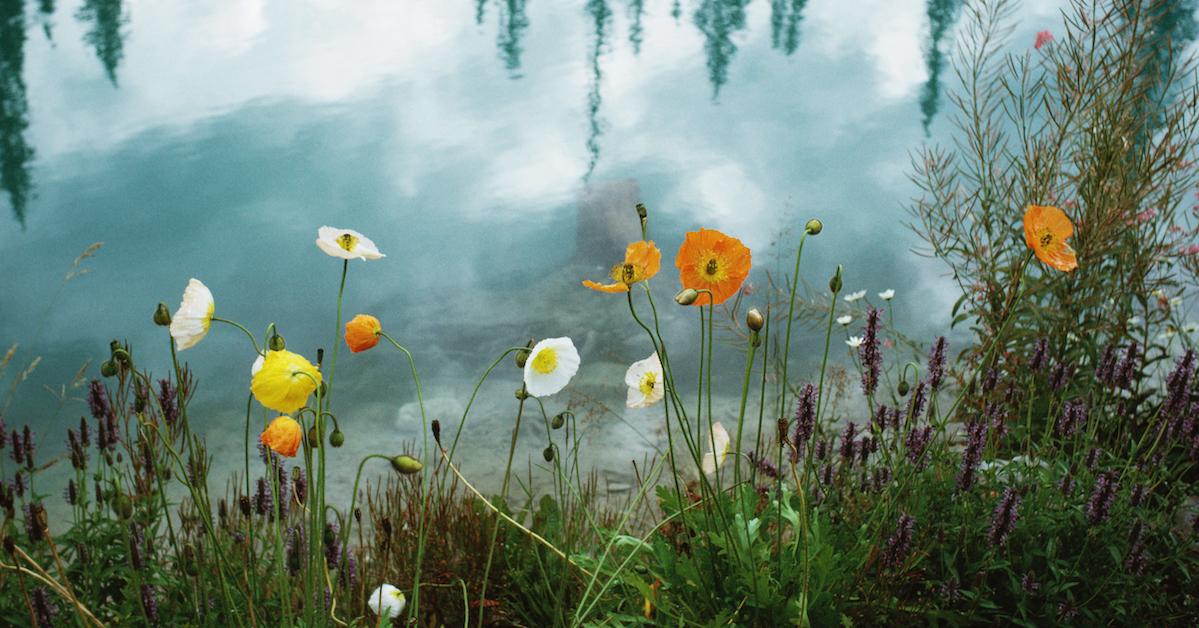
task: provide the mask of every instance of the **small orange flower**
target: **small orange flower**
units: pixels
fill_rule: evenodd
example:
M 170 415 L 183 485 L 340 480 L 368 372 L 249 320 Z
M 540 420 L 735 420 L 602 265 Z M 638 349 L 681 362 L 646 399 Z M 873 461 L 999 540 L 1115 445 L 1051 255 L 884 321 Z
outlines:
M 655 245 L 653 241 L 636 241 L 627 246 L 624 262 L 613 267 L 609 275 L 615 283 L 609 284 L 603 284 L 587 280 L 582 282 L 584 286 L 602 292 L 615 293 L 628 292 L 632 284 L 646 280 L 656 275 L 660 268 L 661 252 Z
M 1023 223 L 1026 243 L 1041 261 L 1057 270 L 1068 272 L 1078 267 L 1075 251 L 1066 241 L 1073 234 L 1073 224 L 1061 209 L 1051 206 L 1030 205 L 1025 212 Z
M 748 275 L 751 267 L 751 251 L 736 238 L 726 235 L 719 231 L 700 228 L 698 232 L 688 232 L 674 262 L 680 271 L 680 279 L 684 288 L 711 291 L 712 300 L 707 293 L 702 293 L 693 305 L 705 305 L 711 302 L 718 304 L 725 301 L 737 292 Z
M 274 451 L 286 457 L 294 457 L 300 445 L 302 437 L 302 429 L 299 423 L 288 415 L 281 415 L 272 421 L 262 433 L 260 437 L 261 442 Z
M 355 353 L 364 351 L 373 348 L 379 341 L 379 335 L 382 329 L 379 319 L 367 314 L 359 314 L 345 324 L 345 341 L 350 350 Z

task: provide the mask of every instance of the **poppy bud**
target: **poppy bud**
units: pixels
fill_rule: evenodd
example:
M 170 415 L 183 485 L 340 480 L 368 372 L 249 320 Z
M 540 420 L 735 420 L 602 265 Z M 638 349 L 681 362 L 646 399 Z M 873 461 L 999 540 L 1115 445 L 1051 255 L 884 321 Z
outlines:
M 354 515 L 356 522 L 360 524 L 362 519 L 361 507 L 356 507 L 354 511 Z
M 559 429 L 564 426 L 565 420 L 565 412 L 557 414 L 553 418 L 551 424 L 552 429 Z
M 842 266 L 839 264 L 834 275 L 830 280 L 829 285 L 830 290 L 835 294 L 839 293 L 843 287 L 842 276 Z
M 746 315 L 746 324 L 752 331 L 757 332 L 763 328 L 765 321 L 763 315 L 756 307 L 748 311 Z
M 418 460 L 406 454 L 394 456 L 391 460 L 391 465 L 396 471 L 402 474 L 413 474 L 419 472 L 423 467 L 422 463 Z
M 440 421 L 436 419 L 431 421 L 431 431 L 436 443 L 440 446 L 441 444 L 440 438 L 441 428 Z
M 269 348 L 273 351 L 282 351 L 286 349 L 286 345 L 283 337 L 277 333 L 273 333 L 269 340 Z
M 335 430 L 331 433 L 329 442 L 332 447 L 336 448 L 341 447 L 344 443 L 345 438 L 343 432 L 335 428 Z
M 522 386 L 521 388 L 515 390 L 515 398 L 522 401 L 528 398 L 529 396 L 526 389 Z
M 897 387 L 898 394 L 902 397 L 907 395 L 910 389 L 910 387 L 908 383 L 905 379 L 901 379 Z
M 118 348 L 112 352 L 112 361 L 122 365 L 127 365 L 131 362 L 131 357 L 127 350 L 123 348 Z
M 818 219 L 809 219 L 805 225 L 805 231 L 810 235 L 817 235 L 823 230 L 823 223 Z
M 117 340 L 113 339 L 115 340 L 110 341 L 110 353 L 114 352 L 121 347 L 121 343 Z
M 170 311 L 165 303 L 159 302 L 153 316 L 154 323 L 160 326 L 169 326 L 172 320 Z
M 324 348 L 318 348 L 316 353 L 317 357 L 317 365 L 319 369 L 323 361 L 324 352 Z
M 685 306 L 693 304 L 699 297 L 699 292 L 692 288 L 685 288 L 675 295 L 675 300 L 679 305 L 683 305 Z
M 310 447 L 315 448 L 319 448 L 320 446 L 321 438 L 315 425 L 308 427 L 307 435 L 307 439 Z
M 117 366 L 113 361 L 109 360 L 103 362 L 100 367 L 100 372 L 103 377 L 111 377 L 117 375 Z
M 530 339 L 526 345 L 526 348 L 517 352 L 514 357 L 517 368 L 522 369 L 524 368 L 528 358 L 530 356 L 531 350 L 535 343 L 533 339 Z
M 319 396 L 323 398 L 328 396 L 328 391 L 326 383 L 322 381 L 319 387 Z
M 644 203 L 637 203 L 635 207 L 639 218 L 643 221 L 647 219 L 647 209 Z
M 555 454 L 553 446 L 552 445 L 546 447 L 543 451 L 543 456 L 546 462 L 552 462 L 554 458 Z

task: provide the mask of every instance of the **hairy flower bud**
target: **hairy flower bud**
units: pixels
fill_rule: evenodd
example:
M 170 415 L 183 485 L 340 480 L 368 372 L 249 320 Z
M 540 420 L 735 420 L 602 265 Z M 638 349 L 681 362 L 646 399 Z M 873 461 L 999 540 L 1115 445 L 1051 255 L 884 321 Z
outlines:
M 805 231 L 810 235 L 818 235 L 823 230 L 823 223 L 818 219 L 813 218 L 806 222 L 805 227 Z
M 169 326 L 172 320 L 170 311 L 168 307 L 164 302 L 159 302 L 153 315 L 153 320 L 156 325 L 163 326 Z
M 699 298 L 699 293 L 697 290 L 690 288 L 685 288 L 675 295 L 675 301 L 680 305 L 687 306 L 692 304 Z
M 419 472 L 423 467 L 422 463 L 411 456 L 405 454 L 403 455 L 398 455 L 390 459 L 393 469 L 402 474 L 413 474 Z
M 760 331 L 766 322 L 762 314 L 756 307 L 748 311 L 746 315 L 746 324 L 748 328 L 754 332 Z
M 341 447 L 344 443 L 345 439 L 344 433 L 338 429 L 335 428 L 331 434 L 329 440 L 330 445 L 335 448 Z
M 286 344 L 284 338 L 277 333 L 272 333 L 269 340 L 269 349 L 273 351 L 282 351 L 286 349 Z
M 838 264 L 835 274 L 830 280 L 829 285 L 830 290 L 835 294 L 839 293 L 843 286 L 842 274 L 843 270 L 842 265 Z
M 103 377 L 111 377 L 117 375 L 117 365 L 111 360 L 107 360 L 102 363 L 100 367 L 100 372 Z

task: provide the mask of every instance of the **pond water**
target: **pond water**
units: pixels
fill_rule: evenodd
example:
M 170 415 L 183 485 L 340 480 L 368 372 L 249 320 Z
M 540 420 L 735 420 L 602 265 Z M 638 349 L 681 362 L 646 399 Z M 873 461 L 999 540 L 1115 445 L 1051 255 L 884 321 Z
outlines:
M 65 427 L 86 411 L 78 388 L 61 403 L 51 394 L 90 359 L 93 377 L 113 338 L 129 339 L 139 363 L 165 375 L 170 360 L 164 331 L 149 321 L 159 300 L 174 309 L 190 276 L 212 288 L 219 314 L 261 332 L 274 320 L 292 349 L 310 355 L 335 343 L 334 308 L 341 265 L 313 246 L 318 226 L 354 227 L 374 239 L 387 259 L 350 263 L 344 313 L 373 312 L 416 357 L 430 411 L 452 430 L 474 382 L 495 355 L 532 337 L 573 336 L 584 363 L 573 387 L 546 401 L 551 414 L 585 395 L 613 410 L 584 420 L 583 455 L 616 488 L 631 481 L 631 465 L 665 445 L 660 409 L 624 410 L 624 367 L 651 352 L 620 298 L 589 292 L 578 281 L 600 278 L 638 231 L 633 202 L 646 202 L 665 263 L 654 289 L 661 304 L 678 289 L 672 258 L 685 232 L 705 225 L 738 236 L 755 251 L 755 285 L 784 275 L 801 224 L 815 215 L 826 228 L 805 250 L 803 279 L 817 287 L 843 262 L 847 290 L 895 288 L 894 321 L 917 339 L 943 333 L 955 292 L 941 265 L 910 253 L 918 240 L 905 228 L 910 152 L 928 138 L 944 141 L 949 125 L 940 111 L 960 5 L 956 0 L 763 0 L 531 2 L 414 1 L 250 0 L 225 2 L 0 1 L 0 184 L 7 215 L 0 218 L 0 349 L 20 342 L 13 370 L 43 358 L 4 413 L 10 427 L 28 422 L 43 436 L 42 456 L 61 454 Z M 420 434 L 414 388 L 398 353 L 384 348 L 338 358 L 336 410 L 347 436 L 333 479 L 344 493 L 359 455 L 396 452 Z M 182 354 L 202 383 L 191 410 L 194 426 L 208 437 L 219 481 L 239 465 L 252 350 L 239 331 L 218 325 L 204 342 Z M 463 468 L 486 489 L 497 486 L 515 409 L 516 368 L 502 367 L 485 386 L 465 432 Z M 1056 1 L 1022 7 L 1013 45 L 1031 46 L 1034 32 L 1058 23 Z M 695 346 L 695 312 L 672 306 L 662 312 L 677 357 Z M 813 372 L 822 335 L 803 327 L 795 344 L 800 374 Z M 525 423 L 518 460 L 540 460 L 545 428 L 539 416 Z M 85 265 L 91 272 L 63 284 L 74 256 L 98 240 L 105 244 Z M 719 383 L 718 412 L 732 412 L 738 377 Z M 743 364 L 738 349 L 725 352 L 719 372 L 734 375 Z

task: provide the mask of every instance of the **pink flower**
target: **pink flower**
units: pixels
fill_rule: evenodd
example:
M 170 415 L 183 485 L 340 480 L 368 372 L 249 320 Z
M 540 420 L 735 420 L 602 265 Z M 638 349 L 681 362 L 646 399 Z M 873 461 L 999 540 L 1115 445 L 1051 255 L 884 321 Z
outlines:
M 1053 34 L 1047 30 L 1042 30 L 1036 34 L 1034 48 L 1039 50 L 1044 45 L 1054 40 Z
M 1193 244 L 1185 248 L 1185 255 L 1199 255 L 1199 244 Z
M 882 341 L 883 348 L 890 349 L 894 348 L 894 344 L 893 339 L 887 338 Z

